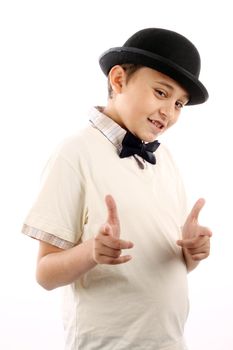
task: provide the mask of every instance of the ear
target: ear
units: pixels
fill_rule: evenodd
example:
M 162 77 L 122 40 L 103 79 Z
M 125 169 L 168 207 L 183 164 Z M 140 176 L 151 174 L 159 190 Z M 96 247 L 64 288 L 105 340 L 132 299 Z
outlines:
M 121 92 L 126 80 L 126 74 L 124 69 L 119 65 L 116 65 L 112 67 L 109 73 L 109 81 L 111 85 L 113 91 L 117 94 L 121 93 Z

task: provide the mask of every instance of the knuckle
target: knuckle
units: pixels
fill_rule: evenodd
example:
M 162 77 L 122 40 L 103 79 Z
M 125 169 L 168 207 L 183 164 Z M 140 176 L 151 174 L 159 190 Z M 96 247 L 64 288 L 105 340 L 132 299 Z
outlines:
M 189 249 L 193 249 L 196 248 L 196 240 L 191 240 L 189 243 L 189 247 L 188 245 Z
M 121 250 L 119 249 L 120 250 L 115 250 L 114 253 L 114 257 L 117 258 L 121 255 Z
M 121 250 L 122 245 L 120 241 L 117 242 L 117 247 L 116 248 L 117 250 Z
M 115 239 L 114 242 L 114 248 L 117 250 L 121 250 L 121 241 L 119 239 Z
M 113 258 L 108 258 L 108 264 L 115 265 L 117 261 L 116 260 L 116 259 L 112 257 Z

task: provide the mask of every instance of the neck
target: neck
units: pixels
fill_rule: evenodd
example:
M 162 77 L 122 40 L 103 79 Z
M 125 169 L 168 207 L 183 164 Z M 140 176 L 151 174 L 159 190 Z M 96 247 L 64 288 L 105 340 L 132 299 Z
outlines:
M 103 108 L 103 113 L 106 115 L 119 125 L 124 129 L 127 130 L 121 118 L 117 112 L 117 110 L 116 110 L 111 102 L 108 102 L 107 106 Z

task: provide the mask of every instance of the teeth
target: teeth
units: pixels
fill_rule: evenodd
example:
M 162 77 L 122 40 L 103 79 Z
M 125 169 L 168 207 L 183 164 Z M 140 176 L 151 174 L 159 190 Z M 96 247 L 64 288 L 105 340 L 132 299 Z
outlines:
M 151 122 L 157 127 L 161 129 L 163 126 L 159 121 L 149 119 L 150 121 Z

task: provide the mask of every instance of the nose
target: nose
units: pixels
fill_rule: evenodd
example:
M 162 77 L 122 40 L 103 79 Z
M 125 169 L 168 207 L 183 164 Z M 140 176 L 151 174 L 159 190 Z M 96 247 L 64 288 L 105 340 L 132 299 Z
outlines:
M 159 109 L 161 117 L 164 121 L 166 120 L 169 120 L 173 118 L 174 110 L 172 103 L 171 103 L 168 101 L 164 101 L 164 102 L 160 107 L 160 111 Z

